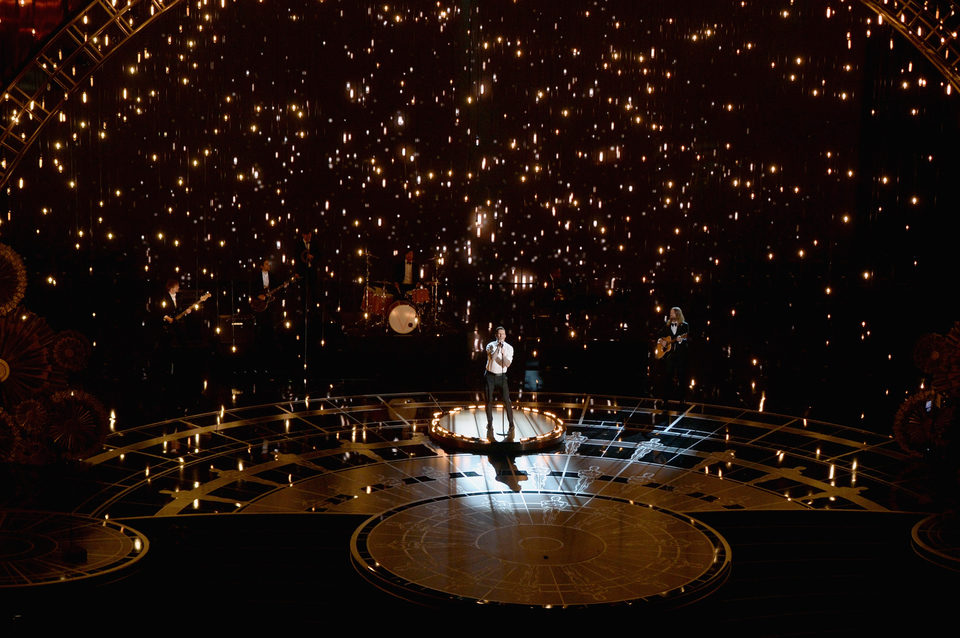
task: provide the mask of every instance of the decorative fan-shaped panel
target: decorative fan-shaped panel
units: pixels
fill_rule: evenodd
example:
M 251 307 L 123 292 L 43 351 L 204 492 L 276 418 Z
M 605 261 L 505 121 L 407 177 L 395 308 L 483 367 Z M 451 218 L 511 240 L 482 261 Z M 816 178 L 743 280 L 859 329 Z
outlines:
M 48 347 L 54 333 L 43 319 L 27 312 L 17 311 L 0 318 L 0 380 L 0 395 L 5 406 L 12 406 L 37 394 L 51 385 L 56 377 L 51 368 Z
M 943 360 L 945 350 L 947 346 L 947 342 L 941 334 L 931 333 L 922 336 L 916 343 L 913 352 L 914 361 L 917 367 L 926 374 L 933 374 L 939 367 Z
M 39 400 L 30 399 L 20 403 L 13 409 L 13 414 L 17 424 L 27 432 L 39 433 L 44 431 L 48 423 L 48 410 L 45 404 Z
M 52 395 L 50 402 L 48 430 L 52 441 L 57 448 L 70 458 L 81 459 L 98 452 L 108 431 L 108 417 L 102 404 L 93 396 L 81 390 L 65 390 Z
M 942 405 L 942 396 L 930 389 L 908 397 L 901 406 L 894 418 L 893 431 L 896 439 L 901 448 L 912 455 L 919 456 L 931 450 L 941 447 L 945 442 L 945 433 L 954 416 L 955 408 L 951 405 Z
M 943 338 L 944 345 L 939 364 L 933 372 L 933 385 L 937 390 L 951 397 L 960 397 L 960 323 L 957 323 Z
M 11 248 L 5 244 L 0 243 L 0 316 L 5 316 L 15 309 L 23 298 L 25 293 L 27 282 L 26 271 L 21 257 Z
M 1 408 L 0 409 L 0 462 L 11 461 L 15 461 L 22 444 L 22 429 L 17 422 L 14 416 Z
M 88 339 L 80 332 L 73 330 L 66 330 L 55 334 L 51 347 L 54 363 L 65 370 L 76 372 L 86 368 L 91 352 L 91 345 Z

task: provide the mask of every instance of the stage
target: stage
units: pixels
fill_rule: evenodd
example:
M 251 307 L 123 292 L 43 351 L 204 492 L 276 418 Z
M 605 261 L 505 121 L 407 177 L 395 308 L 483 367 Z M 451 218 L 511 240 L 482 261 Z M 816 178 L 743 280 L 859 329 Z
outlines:
M 452 415 L 458 428 L 478 396 L 456 392 L 309 398 L 189 416 L 111 433 L 104 451 L 89 459 L 90 468 L 71 479 L 70 491 L 85 494 L 66 517 L 102 522 L 138 544 L 134 557 L 118 550 L 103 575 L 83 573 L 62 549 L 15 551 L 24 541 L 5 535 L 1 585 L 24 617 L 40 625 L 50 621 L 39 610 L 39 601 L 66 595 L 77 601 L 104 592 L 130 603 L 124 580 L 153 597 L 182 577 L 206 584 L 189 612 L 197 617 L 216 613 L 210 604 L 264 597 L 278 604 L 303 599 L 312 577 L 292 566 L 301 560 L 323 582 L 324 598 L 336 601 L 349 594 L 326 581 L 350 582 L 349 595 L 375 600 L 393 610 L 432 608 L 440 612 L 477 604 L 509 614 L 523 610 L 655 609 L 692 618 L 712 617 L 719 605 L 735 611 L 741 626 L 761 627 L 765 613 L 794 613 L 805 623 L 839 612 L 839 602 L 818 602 L 801 613 L 795 606 L 796 588 L 833 591 L 824 582 L 852 569 L 863 575 L 851 600 L 882 595 L 884 579 L 866 587 L 875 572 L 932 574 L 949 581 L 954 573 L 922 556 L 911 528 L 925 518 L 922 486 L 903 477 L 905 459 L 891 439 L 834 424 L 720 406 L 693 404 L 682 412 L 659 413 L 650 399 L 599 395 L 536 395 L 516 402 L 518 433 L 521 415 L 556 414 L 548 423 L 563 422 L 564 436 L 555 449 L 505 453 L 496 440 L 485 454 L 448 450 L 430 436 L 431 425 Z M 754 598 L 759 559 L 790 561 L 797 551 L 819 556 L 811 564 L 760 571 L 785 591 Z M 276 589 L 269 594 L 222 582 L 248 569 Z M 919 539 L 949 557 L 950 551 L 928 527 Z M 284 593 L 278 578 L 289 579 L 301 591 Z M 340 569 L 322 574 L 340 562 L 354 566 L 353 577 Z M 279 555 L 295 562 L 282 567 L 269 557 Z M 779 558 L 767 541 L 776 541 L 786 554 Z

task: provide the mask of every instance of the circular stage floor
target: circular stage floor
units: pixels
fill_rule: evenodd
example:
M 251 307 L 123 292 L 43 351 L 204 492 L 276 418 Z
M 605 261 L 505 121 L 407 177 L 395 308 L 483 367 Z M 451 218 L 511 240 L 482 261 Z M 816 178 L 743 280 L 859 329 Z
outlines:
M 37 511 L 0 510 L 0 588 L 23 587 L 66 582 L 101 576 L 125 569 L 142 558 L 149 546 L 147 538 L 127 525 L 82 515 Z
M 564 493 L 534 492 L 530 493 L 459 495 L 404 505 L 373 518 L 358 529 L 352 540 L 353 558 L 363 574 L 383 587 L 405 596 L 496 604 L 560 607 L 670 600 L 675 603 L 704 596 L 722 583 L 729 566 L 730 548 L 716 532 L 694 520 L 673 512 L 620 499 Z

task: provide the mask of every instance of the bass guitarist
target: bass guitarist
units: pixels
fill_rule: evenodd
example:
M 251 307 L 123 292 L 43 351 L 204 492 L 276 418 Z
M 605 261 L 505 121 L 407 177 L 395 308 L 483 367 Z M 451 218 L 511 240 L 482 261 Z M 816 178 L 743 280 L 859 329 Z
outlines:
M 202 366 L 206 357 L 202 356 L 203 340 L 199 333 L 200 327 L 199 322 L 192 322 L 188 325 L 186 318 L 199 309 L 204 302 L 212 296 L 209 292 L 189 303 L 181 294 L 179 280 L 172 278 L 166 281 L 163 294 L 155 302 L 156 313 L 160 316 L 155 351 L 150 363 L 150 380 L 160 388 L 158 396 L 163 398 L 161 404 L 154 406 L 165 418 L 173 413 L 180 414 L 197 399 L 201 386 Z

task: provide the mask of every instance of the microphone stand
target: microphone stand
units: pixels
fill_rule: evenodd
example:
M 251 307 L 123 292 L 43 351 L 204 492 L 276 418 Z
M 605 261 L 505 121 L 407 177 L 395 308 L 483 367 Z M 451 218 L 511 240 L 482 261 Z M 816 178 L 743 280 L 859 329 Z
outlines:
M 304 342 L 303 359 L 303 377 L 304 395 L 306 396 L 307 392 L 309 369 L 308 371 L 309 357 L 309 311 L 310 299 L 312 292 L 310 284 L 310 263 L 308 260 L 306 274 L 304 278 L 303 295 L 303 302 L 302 306 L 303 312 L 303 338 Z
M 501 435 L 505 437 L 506 433 L 504 430 L 504 425 L 506 406 L 506 398 L 508 390 L 503 386 L 501 386 L 501 399 L 504 405 L 501 411 Z M 494 361 L 497 362 L 497 353 L 499 353 L 501 358 L 499 364 L 502 368 L 502 354 L 503 342 L 498 339 L 498 345 L 497 350 L 494 355 Z M 506 373 L 504 369 L 504 381 L 507 382 Z

